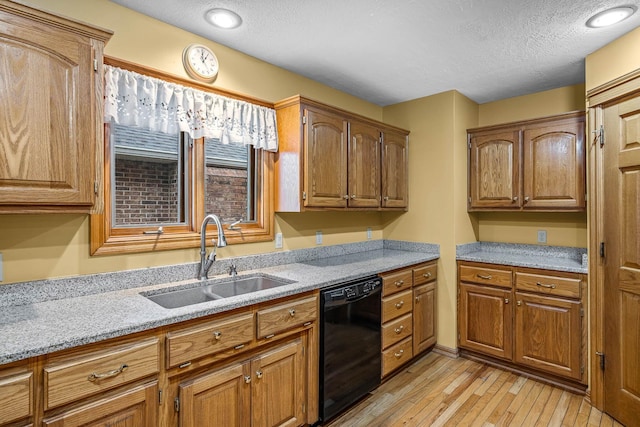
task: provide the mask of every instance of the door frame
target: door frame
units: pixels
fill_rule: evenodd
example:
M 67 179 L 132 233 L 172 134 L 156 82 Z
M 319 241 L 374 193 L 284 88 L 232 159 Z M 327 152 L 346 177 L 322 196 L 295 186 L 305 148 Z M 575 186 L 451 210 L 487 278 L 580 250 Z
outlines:
M 587 119 L 587 133 L 584 138 L 588 143 L 587 148 L 588 174 L 588 211 L 589 257 L 589 332 L 590 346 L 589 357 L 590 377 L 587 395 L 592 405 L 600 410 L 604 410 L 604 373 L 600 367 L 600 358 L 597 353 L 604 352 L 604 322 L 605 318 L 604 305 L 604 260 L 600 255 L 600 244 L 604 239 L 604 205 L 602 199 L 604 184 L 604 171 L 603 152 L 600 146 L 600 138 L 598 131 L 604 123 L 604 109 L 607 104 L 611 104 L 631 96 L 640 96 L 640 68 L 588 91 L 586 95 Z

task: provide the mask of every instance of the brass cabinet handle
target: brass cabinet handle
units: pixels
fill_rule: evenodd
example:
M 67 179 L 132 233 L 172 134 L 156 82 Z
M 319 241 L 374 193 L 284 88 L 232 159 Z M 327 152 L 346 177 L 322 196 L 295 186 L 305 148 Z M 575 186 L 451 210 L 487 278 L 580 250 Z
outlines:
M 296 313 L 296 310 L 294 309 L 289 309 L 289 313 L 291 317 L 294 317 Z
M 509 304 L 510 300 L 507 298 L 505 298 L 504 301 L 505 304 Z
M 263 376 L 263 372 L 261 371 L 256 371 L 256 375 L 258 379 L 261 379 Z
M 545 284 L 538 282 L 536 282 L 536 285 L 541 287 L 550 289 L 554 289 L 556 288 L 556 284 Z
M 247 385 L 248 384 L 251 382 L 251 377 L 249 375 L 245 375 L 247 376 L 244 376 L 244 381 Z
M 394 331 L 396 334 L 400 334 L 403 331 L 404 327 L 402 324 L 399 328 L 395 328 Z
M 404 305 L 404 301 L 401 301 L 397 303 L 396 302 L 395 306 L 398 310 L 399 309 Z
M 492 276 L 490 275 L 485 275 L 477 274 L 477 277 L 481 279 L 487 280 L 491 280 L 492 278 Z
M 128 368 L 128 364 L 122 364 L 119 368 L 103 373 L 92 373 L 88 376 L 88 380 L 92 382 L 99 380 L 117 376 L 118 375 Z
M 400 350 L 398 351 L 400 352 L 394 353 L 394 356 L 397 358 L 403 357 L 402 356 L 404 352 L 402 349 Z
M 426 272 L 428 273 L 423 274 L 423 277 L 428 279 L 429 278 L 432 276 L 431 272 Z
M 221 337 L 222 333 L 220 331 L 217 331 L 213 332 L 214 339 L 216 340 L 216 341 L 221 339 Z
M 404 283 L 404 281 L 402 280 L 398 280 L 400 281 L 395 281 L 394 283 L 396 287 L 401 287 Z

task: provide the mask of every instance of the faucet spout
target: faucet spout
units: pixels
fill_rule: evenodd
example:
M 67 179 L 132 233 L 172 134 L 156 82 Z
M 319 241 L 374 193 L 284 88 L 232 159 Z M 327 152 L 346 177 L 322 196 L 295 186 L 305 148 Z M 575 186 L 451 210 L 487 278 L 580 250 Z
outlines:
M 198 276 L 199 280 L 204 280 L 208 278 L 208 271 L 216 258 L 216 247 L 223 247 L 227 246 L 227 242 L 221 222 L 218 216 L 214 214 L 209 214 L 204 219 L 201 226 L 200 264 L 200 268 Z M 207 226 L 210 221 L 214 221 L 218 232 L 217 241 L 214 241 L 214 247 L 209 257 L 207 257 L 206 250 L 206 230 Z

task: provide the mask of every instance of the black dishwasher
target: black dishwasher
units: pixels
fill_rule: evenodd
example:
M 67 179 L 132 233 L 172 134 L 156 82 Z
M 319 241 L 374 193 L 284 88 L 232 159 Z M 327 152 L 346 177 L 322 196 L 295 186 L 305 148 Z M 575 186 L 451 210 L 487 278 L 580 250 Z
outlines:
M 326 422 L 357 401 L 380 384 L 381 372 L 381 281 L 376 275 L 341 284 L 321 291 L 320 382 L 320 422 Z

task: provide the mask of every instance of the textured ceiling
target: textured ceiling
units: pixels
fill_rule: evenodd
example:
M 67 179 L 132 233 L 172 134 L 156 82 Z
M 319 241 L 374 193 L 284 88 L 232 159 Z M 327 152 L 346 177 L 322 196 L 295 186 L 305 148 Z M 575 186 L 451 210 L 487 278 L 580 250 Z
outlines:
M 479 103 L 501 99 L 584 82 L 584 59 L 587 55 L 640 25 L 640 12 L 611 28 L 593 29 L 585 27 L 586 20 L 596 12 L 618 5 L 640 6 L 639 0 L 317 0 L 111 0 L 117 3 L 250 55 L 382 106 L 454 89 Z M 229 8 L 242 16 L 243 25 L 235 30 L 220 30 L 209 25 L 204 19 L 205 11 L 215 7 Z

